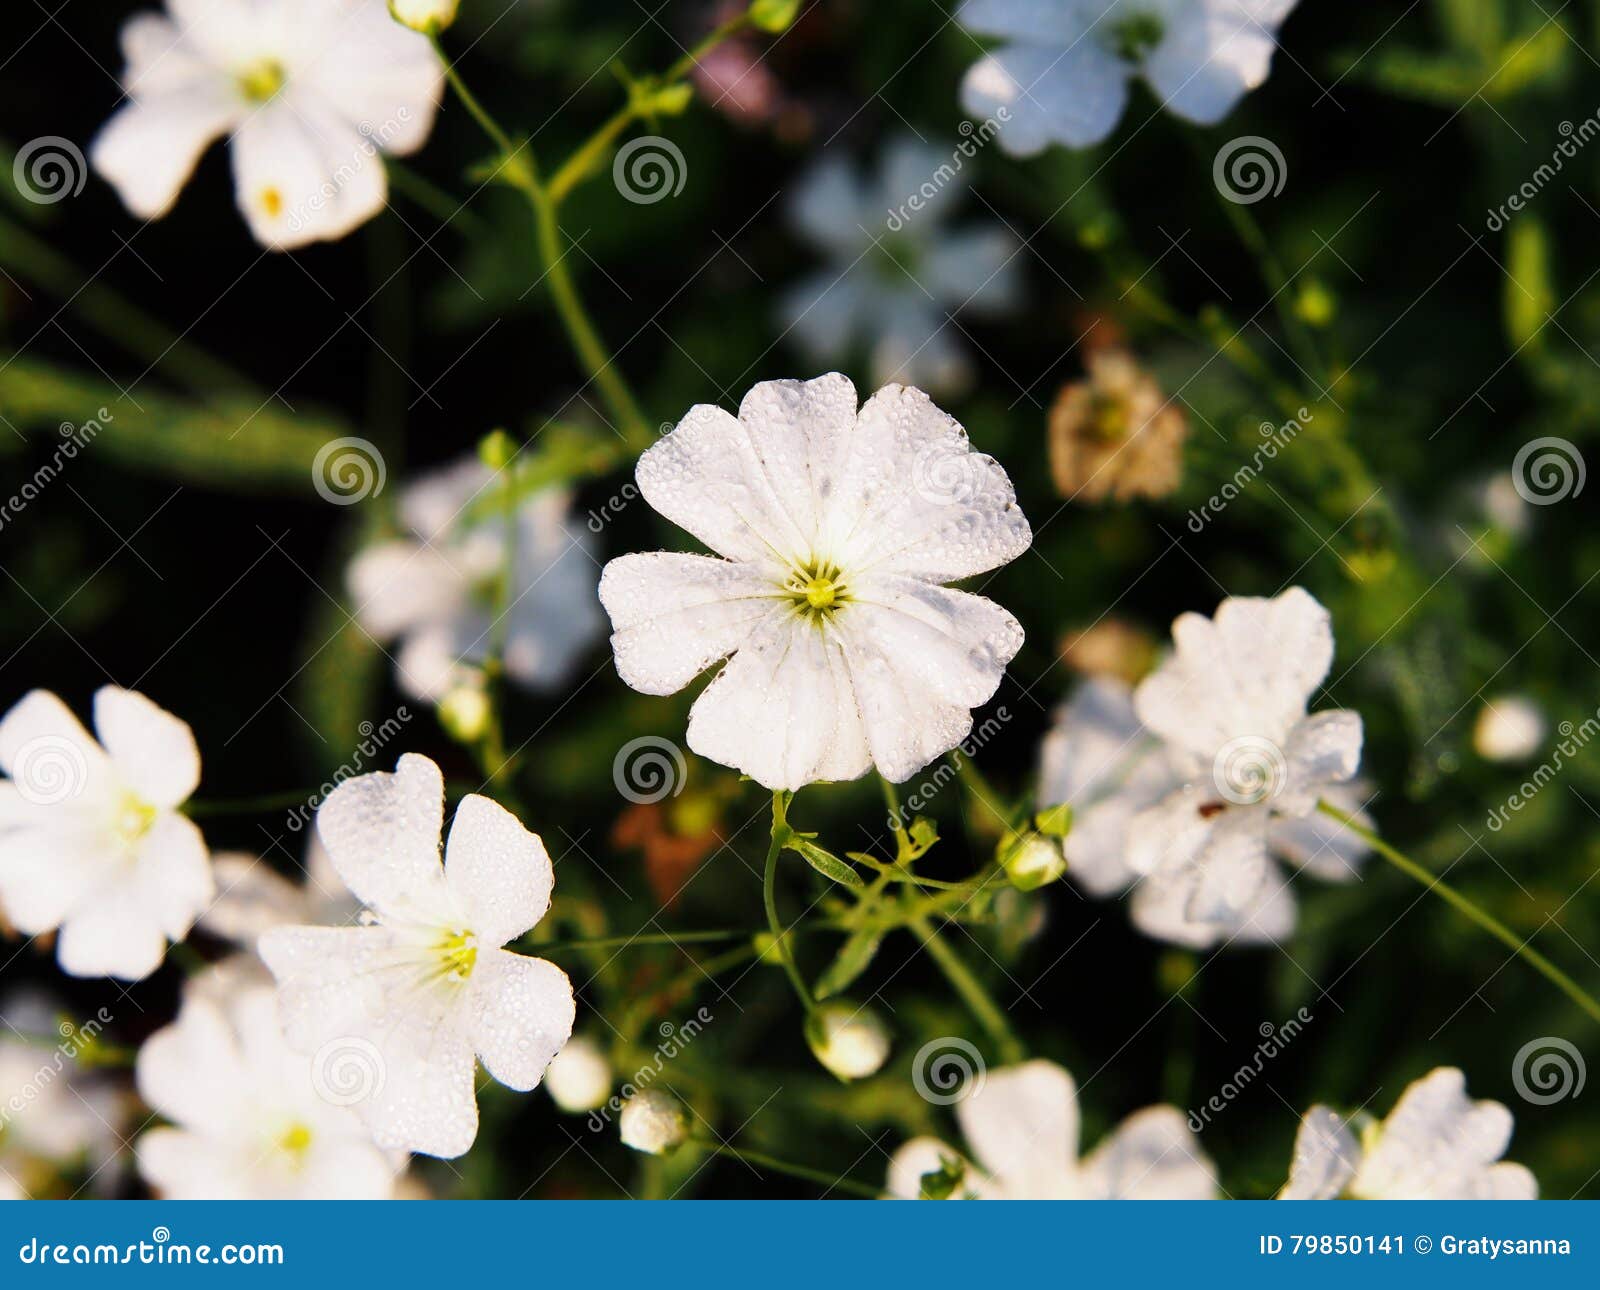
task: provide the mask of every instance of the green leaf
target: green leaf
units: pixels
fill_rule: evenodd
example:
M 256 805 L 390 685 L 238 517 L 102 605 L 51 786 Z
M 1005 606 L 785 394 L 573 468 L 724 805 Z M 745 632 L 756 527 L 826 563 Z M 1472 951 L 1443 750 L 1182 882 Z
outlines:
M 815 996 L 820 1001 L 845 991 L 872 962 L 884 937 L 881 931 L 863 929 L 853 933 L 845 940 L 833 961 L 817 979 L 813 987 Z
M 1039 812 L 1035 818 L 1035 826 L 1039 832 L 1048 836 L 1058 838 L 1065 838 L 1071 830 L 1073 819 L 1073 810 L 1069 804 L 1061 804 Z
M 794 834 L 784 843 L 787 848 L 801 855 L 811 867 L 831 881 L 856 889 L 864 889 L 866 883 L 853 868 L 805 836 Z

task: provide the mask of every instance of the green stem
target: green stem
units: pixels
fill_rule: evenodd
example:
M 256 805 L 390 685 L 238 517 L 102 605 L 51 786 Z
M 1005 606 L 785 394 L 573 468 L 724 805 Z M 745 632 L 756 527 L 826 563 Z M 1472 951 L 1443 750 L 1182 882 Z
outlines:
M 1026 1050 L 1011 1028 L 1009 1021 L 982 984 L 934 927 L 927 915 L 912 918 L 908 924 L 977 1020 L 981 1023 L 996 1045 L 1003 1064 L 1015 1064 L 1025 1059 Z
M 182 807 L 183 813 L 193 818 L 246 815 L 309 804 L 319 796 L 321 790 L 314 788 L 245 798 L 202 800 L 191 800 Z
M 823 1171 L 781 1160 L 761 1152 L 738 1148 L 702 1138 L 691 1138 L 687 1144 L 715 1154 L 743 1161 L 748 1164 L 817 1184 L 829 1190 L 839 1190 L 864 1199 L 878 1199 L 882 1194 L 879 1190 L 842 1178 L 832 1177 Z
M 1593 1019 L 1600 1021 L 1600 1003 L 1563 971 L 1498 920 L 1441 879 L 1385 842 L 1379 835 L 1361 825 L 1350 815 L 1324 800 L 1319 802 L 1318 809 L 1340 823 L 1401 871 L 1436 893 L 1454 908 L 1504 944 L 1557 987 Z
M 787 932 L 780 921 L 777 909 L 775 885 L 778 858 L 790 833 L 786 818 L 783 792 L 779 790 L 773 794 L 771 838 L 765 862 L 763 881 L 763 900 L 769 928 L 782 964 L 805 1011 L 809 1014 L 816 1007 L 796 962 Z
M 447 80 L 452 90 L 502 154 L 502 158 L 509 161 L 517 153 L 510 138 L 464 83 L 438 37 L 434 35 L 430 38 L 441 63 Z

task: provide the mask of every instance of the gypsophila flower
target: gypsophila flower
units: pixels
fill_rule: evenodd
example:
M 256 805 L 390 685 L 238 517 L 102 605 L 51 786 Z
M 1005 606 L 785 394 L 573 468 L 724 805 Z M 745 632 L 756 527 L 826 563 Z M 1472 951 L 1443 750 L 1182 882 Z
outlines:
M 1288 884 L 1274 868 L 1251 900 L 1231 914 L 1192 919 L 1187 909 L 1198 874 L 1184 865 L 1147 874 L 1134 867 L 1130 854 L 1132 826 L 1141 813 L 1184 788 L 1186 762 L 1144 728 L 1135 711 L 1132 688 L 1111 676 L 1085 680 L 1056 714 L 1054 724 L 1042 743 L 1037 803 L 1041 810 L 1065 804 L 1073 808 L 1072 829 L 1059 845 L 1068 865 L 1068 876 L 1091 895 L 1106 899 L 1132 889 L 1129 915 L 1146 935 L 1198 949 L 1228 941 L 1245 944 L 1278 941 L 1293 929 L 1297 910 Z M 1266 826 L 1267 852 L 1301 870 L 1328 881 L 1350 881 L 1367 846 L 1328 816 L 1273 818 Z M 1363 809 L 1371 794 L 1359 781 L 1326 786 L 1322 796 L 1366 825 L 1371 824 Z
M 1289 1181 L 1279 1196 L 1283 1199 L 1333 1199 L 1341 1197 L 1399 1200 L 1536 1199 L 1539 1186 L 1526 1167 L 1502 1160 L 1513 1131 L 1513 1116 L 1503 1104 L 1487 1100 L 1473 1102 L 1467 1097 L 1463 1072 L 1443 1066 L 1407 1086 L 1387 1118 L 1379 1122 L 1366 1115 L 1349 1122 L 1326 1106 L 1314 1106 L 1304 1117 L 1295 1142 Z M 1359 1120 L 1359 1141 L 1350 1126 Z
M 62 969 L 74 975 L 141 979 L 159 967 L 168 942 L 182 941 L 215 892 L 207 848 L 198 828 L 178 810 L 200 780 L 199 754 L 189 726 L 136 692 L 105 686 L 93 697 L 97 743 L 55 694 L 32 690 L 0 720 L 0 767 L 10 779 L 0 784 L 0 903 L 12 924 L 29 936 L 59 929 L 57 957 Z
M 913 1139 L 894 1153 L 888 1169 L 887 1191 L 898 1198 L 1069 1199 L 1215 1199 L 1215 1172 L 1177 1107 L 1152 1106 L 1129 1117 L 1088 1155 L 1079 1159 L 1080 1118 L 1076 1085 L 1068 1072 L 1053 1062 L 1037 1060 L 993 1071 L 954 1107 L 972 1161 L 932 1137 Z
M 843 1082 L 869 1077 L 881 1068 L 890 1050 L 889 1032 L 880 1015 L 868 1006 L 842 1000 L 830 1000 L 819 1005 L 807 1018 L 806 1032 L 812 1051 L 822 1065 Z
M 879 173 L 864 180 L 847 160 L 834 154 L 819 161 L 802 177 L 789 202 L 789 217 L 798 234 L 827 259 L 826 266 L 786 291 L 778 304 L 781 322 L 810 356 L 820 362 L 839 362 L 858 346 L 868 350 L 873 384 L 896 381 L 942 393 L 958 392 L 971 380 L 971 359 L 949 314 L 960 311 L 992 316 L 1014 310 L 1020 298 L 1021 279 L 1016 238 L 998 224 L 978 223 L 947 229 L 949 210 L 966 186 L 959 155 L 906 136 L 887 145 Z
M 620 1138 L 625 1145 L 647 1154 L 666 1155 L 681 1145 L 688 1137 L 688 1120 L 682 1104 L 678 1099 L 660 1090 L 648 1089 L 634 1095 L 623 1105 L 619 1125 Z
M 371 773 L 344 781 L 318 811 L 317 826 L 341 879 L 366 907 L 362 927 L 277 927 L 261 936 L 257 949 L 278 982 L 280 1005 L 290 1044 L 303 1053 L 335 1055 L 345 1047 L 365 1065 L 364 1086 L 350 1101 L 382 1147 L 449 1157 L 465 1153 L 476 1137 L 475 1054 L 492 1077 L 521 1092 L 533 1088 L 570 1035 L 575 1013 L 571 983 L 558 966 L 500 948 L 536 925 L 548 909 L 553 889 L 553 869 L 541 840 L 490 799 L 471 793 L 458 805 L 441 867 L 439 851 L 443 819 L 443 780 L 438 767 L 426 757 L 406 753 L 393 773 Z
M 1034 155 L 1054 142 L 1079 149 L 1098 143 L 1112 132 L 1126 107 L 1129 81 L 1141 76 L 1169 111 L 1203 126 L 1220 122 L 1246 93 L 1265 82 L 1279 29 L 1297 0 L 965 0 L 955 16 L 970 32 L 1002 41 L 968 70 L 961 88 L 962 107 L 972 118 L 1000 121 L 1000 146 L 1012 155 Z
M 590 1037 L 579 1035 L 572 1038 L 553 1059 L 545 1073 L 544 1086 L 559 1109 L 568 1113 L 583 1113 L 604 1105 L 610 1095 L 613 1084 L 613 1073 L 603 1048 Z
M 858 777 L 874 766 L 897 783 L 961 742 L 972 726 L 971 708 L 990 699 L 1024 637 L 1017 620 L 990 600 L 941 585 L 1003 565 L 1026 549 L 1032 537 L 1004 470 L 993 459 L 972 451 L 963 429 L 919 390 L 889 385 L 857 409 L 854 385 L 837 373 L 810 380 L 758 384 L 744 399 L 737 418 L 711 405 L 699 405 L 638 461 L 637 479 L 645 500 L 722 557 L 672 553 L 631 554 L 608 563 L 599 592 L 614 625 L 613 650 L 621 679 L 647 694 L 673 694 L 718 660 L 732 656 L 690 712 L 687 742 L 696 753 L 741 770 L 772 790 Z
M 242 852 L 217 853 L 212 859 L 218 895 L 200 917 L 199 926 L 208 933 L 252 948 L 259 936 L 272 927 L 292 924 L 341 925 L 352 923 L 362 907 L 342 882 L 315 828 L 308 835 L 305 851 L 305 879 L 299 883 L 280 874 L 261 858 Z
M 48 1194 L 64 1171 L 82 1171 L 97 1182 L 110 1180 L 116 1172 L 108 1168 L 121 1144 L 119 1128 L 125 1116 L 115 1089 L 104 1080 L 75 1066 L 81 1051 L 74 1036 L 63 1037 L 54 1010 L 34 1000 L 10 996 L 0 1008 L 0 1199 L 23 1199 Z
M 1525 694 L 1495 695 L 1486 700 L 1475 721 L 1472 734 L 1473 749 L 1484 759 L 1497 762 L 1526 761 L 1538 752 L 1548 732 L 1549 724 L 1543 711 L 1535 701 Z
M 149 1186 L 167 1199 L 387 1199 L 400 1163 L 378 1148 L 356 1114 L 322 1097 L 310 1058 L 290 1050 L 280 1027 L 273 988 L 252 985 L 221 1001 L 208 991 L 187 995 L 175 1022 L 152 1035 L 139 1050 L 135 1072 L 140 1097 L 173 1125 L 148 1130 L 134 1148 L 140 1173 Z
M 594 594 L 597 577 L 590 534 L 569 519 L 569 496 L 560 490 L 541 491 L 516 504 L 514 552 L 497 490 L 511 479 L 471 458 L 421 478 L 403 492 L 398 514 L 407 536 L 379 543 L 361 552 L 349 567 L 348 582 L 357 620 L 379 640 L 402 639 L 396 663 L 399 687 L 413 697 L 438 703 L 457 690 L 474 688 L 476 665 L 488 656 L 495 631 L 504 632 L 503 665 L 507 675 L 522 685 L 544 690 L 561 684 L 604 625 Z M 501 603 L 506 617 L 495 625 Z
M 280 250 L 342 237 L 384 208 L 388 182 L 382 154 L 404 155 L 422 146 L 430 131 L 444 78 L 428 40 L 393 21 L 383 0 L 326 0 L 310 5 L 291 0 L 167 0 L 167 16 L 146 12 L 127 21 L 122 32 L 127 102 L 100 132 L 91 149 L 91 161 L 135 216 L 153 220 L 166 214 L 210 142 L 229 134 L 237 203 L 259 243 Z

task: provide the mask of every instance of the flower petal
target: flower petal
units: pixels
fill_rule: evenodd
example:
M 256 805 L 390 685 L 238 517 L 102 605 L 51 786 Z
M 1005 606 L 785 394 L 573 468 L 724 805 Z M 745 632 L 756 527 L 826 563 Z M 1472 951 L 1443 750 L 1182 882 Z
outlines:
M 188 995 L 175 1022 L 155 1032 L 138 1050 L 134 1076 L 140 1097 L 155 1111 L 174 1123 L 208 1136 L 230 1138 L 238 1134 L 237 1121 L 252 1077 L 244 1063 L 234 1031 L 220 1005 L 206 998 Z
M 364 629 L 382 641 L 418 625 L 449 617 L 462 606 L 468 590 L 466 572 L 446 551 L 405 540 L 395 540 L 368 547 L 358 554 L 348 568 L 346 579 L 355 614 Z
M 969 117 L 999 124 L 998 142 L 1003 151 L 1014 156 L 1031 156 L 1058 142 L 1072 148 L 1085 148 L 1101 142 L 1113 131 L 1127 104 L 1127 66 L 1092 39 L 1069 45 L 1007 44 L 987 54 L 969 68 L 961 84 L 961 105 Z
M 1129 1117 L 1082 1161 L 1079 1184 L 1084 1196 L 1101 1199 L 1164 1200 L 1215 1200 L 1217 1192 L 1214 1165 L 1201 1149 L 1182 1112 L 1168 1105 L 1147 1108 Z
M 848 461 L 857 421 L 857 398 L 854 384 L 837 372 L 806 381 L 782 380 L 758 383 L 743 397 L 738 418 L 765 477 L 803 542 L 796 555 L 827 555 L 826 547 L 818 551 L 812 544 L 825 543 L 824 524 Z
M 125 104 L 102 128 L 90 147 L 90 160 L 96 172 L 113 186 L 129 211 L 143 220 L 160 218 L 169 211 L 205 149 L 244 117 L 244 106 L 222 80 L 198 79 L 184 86 L 142 94 Z
M 64 972 L 79 977 L 114 977 L 126 980 L 142 980 L 160 967 L 168 942 L 156 920 L 141 911 L 129 909 L 119 886 L 74 909 L 62 924 L 57 943 L 57 961 Z
M 1465 1077 L 1458 1068 L 1438 1068 L 1407 1087 L 1366 1154 L 1351 1189 L 1354 1194 L 1366 1197 L 1397 1199 L 1470 1199 L 1485 1196 L 1492 1188 L 1488 1167 L 1504 1154 L 1513 1130 L 1513 1116 L 1505 1106 L 1495 1101 L 1471 1101 L 1466 1094 Z
M 471 793 L 460 802 L 453 820 L 445 854 L 445 877 L 449 888 L 466 915 L 482 949 L 498 947 L 534 927 L 549 909 L 554 881 L 553 867 L 540 837 L 526 829 L 512 813 L 486 797 Z
M 385 152 L 398 156 L 410 153 L 420 147 L 430 134 L 443 87 L 443 69 L 428 39 L 394 21 L 384 0 L 337 0 L 338 23 L 317 50 L 313 61 L 295 70 L 299 80 L 336 109 L 340 117 Z
M 9 922 L 26 935 L 38 935 L 54 930 L 104 884 L 108 865 L 107 844 L 101 831 L 71 821 L 9 831 L 0 835 L 0 906 Z
M 990 699 L 1000 684 L 1005 668 L 1023 644 L 1023 628 L 1009 612 L 984 597 L 902 576 L 879 575 L 852 586 L 852 603 L 841 609 L 834 622 L 860 649 L 869 647 L 894 660 L 900 672 L 913 680 L 918 691 L 951 706 L 974 708 Z
M 97 691 L 94 698 L 94 725 L 121 781 L 148 804 L 175 809 L 195 791 L 200 779 L 200 758 L 191 727 L 138 692 L 107 686 Z
M 1061 1197 L 1077 1161 L 1079 1118 L 1075 1083 L 1069 1073 L 1053 1062 L 1036 1060 L 989 1071 L 983 1083 L 956 1105 L 956 1114 L 967 1142 L 978 1162 L 999 1181 L 1010 1199 Z
M 956 21 L 978 35 L 1010 38 L 1034 43 L 1066 46 L 1078 41 L 1090 32 L 1092 24 L 1085 20 L 1083 7 L 1058 0 L 964 0 L 955 14 Z
M 1198 877 L 1186 914 L 1193 921 L 1230 924 L 1236 922 L 1259 901 L 1276 872 L 1266 850 L 1265 814 L 1253 808 L 1226 811 L 1219 817 L 1204 845 L 1194 859 Z
M 0 720 L 0 767 L 15 783 L 24 800 L 54 805 L 67 801 L 101 796 L 110 791 L 113 779 L 109 758 L 69 709 L 53 692 L 35 689 L 24 696 Z
M 521 1092 L 537 1086 L 551 1060 L 570 1038 L 576 1011 L 571 984 L 565 972 L 549 962 L 500 950 L 481 955 L 470 979 L 467 1001 L 470 1040 L 489 1073 L 500 1082 Z
M 1326 1200 L 1339 1198 L 1355 1175 L 1361 1159 L 1361 1149 L 1343 1118 L 1326 1106 L 1316 1104 L 1305 1114 L 1296 1135 L 1288 1182 L 1279 1194 L 1279 1199 L 1300 1200 Z
M 404 916 L 419 899 L 424 909 L 436 910 L 438 889 L 444 882 L 438 854 L 443 820 L 443 778 L 436 763 L 418 754 L 403 754 L 394 773 L 375 772 L 348 779 L 333 790 L 317 812 L 317 830 L 341 878 L 366 906 Z
M 1359 714 L 1349 710 L 1326 710 L 1304 718 L 1291 727 L 1284 750 L 1288 771 L 1285 789 L 1273 802 L 1274 809 L 1285 813 L 1307 815 L 1315 811 L 1318 798 L 1325 796 L 1327 787 L 1352 779 L 1359 767 L 1363 741 L 1363 723 Z
M 1163 37 L 1144 61 L 1144 76 L 1167 109 L 1198 124 L 1211 125 L 1223 120 L 1244 94 L 1265 82 L 1276 43 L 1275 31 L 1296 0 L 1215 0 L 1211 3 L 1173 7 L 1168 13 Z
M 217 889 L 216 897 L 198 918 L 199 927 L 213 935 L 242 944 L 252 944 L 261 933 L 274 926 L 314 922 L 305 888 L 276 872 L 265 860 L 247 853 L 229 852 L 212 856 L 212 870 Z

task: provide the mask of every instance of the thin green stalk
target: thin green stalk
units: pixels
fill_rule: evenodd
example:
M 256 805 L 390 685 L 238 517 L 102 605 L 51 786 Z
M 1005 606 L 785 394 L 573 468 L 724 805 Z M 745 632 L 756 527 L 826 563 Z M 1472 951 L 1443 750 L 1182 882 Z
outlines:
M 1013 1031 L 1005 1014 L 994 1001 L 982 984 L 934 927 L 927 916 L 923 915 L 909 921 L 908 926 L 922 941 L 925 948 L 969 1009 L 995 1042 L 1003 1064 L 1015 1064 L 1025 1059 L 1026 1050 Z
M 1447 883 L 1385 842 L 1379 835 L 1361 825 L 1349 814 L 1326 801 L 1320 801 L 1317 808 L 1364 841 L 1399 870 L 1436 893 L 1454 908 L 1504 944 L 1557 987 L 1593 1019 L 1600 1021 L 1600 1003 L 1567 974 L 1502 923 Z
M 897 787 L 879 772 L 877 776 L 889 814 L 889 818 L 897 846 L 897 858 L 905 856 L 910 845 L 909 835 L 905 826 L 902 806 Z
M 309 804 L 319 796 L 321 789 L 311 788 L 243 798 L 225 799 L 191 800 L 182 807 L 183 813 L 194 819 L 255 814 Z
M 809 1014 L 814 1009 L 815 1004 L 796 963 L 787 932 L 780 921 L 777 909 L 775 885 L 778 858 L 790 833 L 786 818 L 782 790 L 773 794 L 771 838 L 764 868 L 763 885 L 763 900 L 769 928 L 782 964 L 805 1011 Z
M 738 1148 L 703 1138 L 691 1138 L 687 1144 L 715 1154 L 743 1161 L 751 1165 L 817 1184 L 828 1190 L 843 1191 L 864 1199 L 878 1199 L 883 1195 L 880 1191 L 844 1178 L 832 1177 L 823 1171 L 781 1160 L 761 1152 Z

